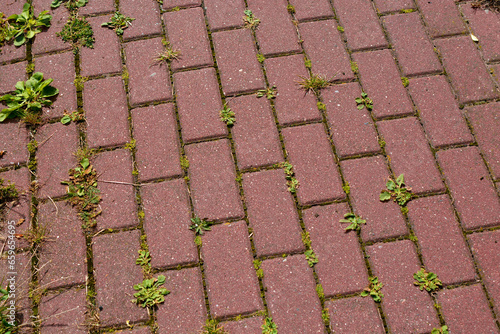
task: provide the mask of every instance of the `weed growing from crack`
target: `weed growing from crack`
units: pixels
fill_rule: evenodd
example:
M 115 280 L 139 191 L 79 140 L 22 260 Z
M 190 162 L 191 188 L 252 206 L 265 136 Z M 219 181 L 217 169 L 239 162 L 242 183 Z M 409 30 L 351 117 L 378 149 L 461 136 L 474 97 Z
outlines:
M 74 111 L 70 113 L 65 110 L 64 115 L 61 119 L 60 122 L 65 125 L 67 125 L 71 123 L 72 121 L 75 122 L 80 122 L 85 120 L 85 119 L 83 111 L 79 110 L 80 111 Z
M 180 159 L 180 164 L 182 169 L 186 171 L 189 169 L 190 164 L 188 158 L 185 156 L 181 156 Z
M 245 10 L 244 13 L 243 19 L 245 28 L 251 29 L 254 30 L 257 28 L 260 23 L 260 19 L 256 18 L 251 10 Z
M 226 330 L 220 325 L 219 324 L 217 320 L 213 319 L 209 320 L 207 320 L 205 325 L 201 331 L 198 333 L 203 334 L 227 334 Z
M 448 327 L 448 326 L 444 325 L 446 326 L 443 326 L 439 328 L 433 328 L 431 332 L 431 334 L 449 334 Z
M 382 190 L 380 194 L 380 201 L 387 201 L 391 199 L 391 198 L 402 207 L 406 205 L 408 201 L 412 199 L 411 188 L 406 186 L 404 182 L 404 176 L 402 173 L 395 181 L 391 179 L 387 180 L 386 186 L 387 190 Z
M 172 48 L 172 47 L 168 41 L 162 41 L 162 42 L 164 46 L 164 50 L 158 53 L 156 57 L 152 60 L 154 65 L 159 65 L 168 63 L 179 59 L 181 55 L 181 52 Z
M 225 123 L 226 123 L 227 126 L 233 126 L 235 122 L 235 113 L 226 105 L 224 105 L 223 109 L 219 111 L 221 121 Z
M 191 222 L 193 223 L 189 228 L 189 229 L 194 231 L 197 236 L 199 236 L 203 235 L 205 231 L 210 231 L 212 227 L 210 227 L 213 223 L 201 219 L 197 217 L 193 218 L 191 218 Z
M 323 309 L 322 312 L 322 317 L 323 321 L 326 326 L 328 325 L 330 321 L 329 310 L 327 309 Z
M 93 48 L 94 42 L 95 42 L 94 35 L 92 28 L 90 24 L 86 18 L 80 17 L 77 13 L 70 17 L 60 32 L 56 33 L 64 42 L 68 42 L 72 44 L 73 48 L 80 48 L 81 46 L 89 48 Z
M 136 260 L 136 264 L 141 266 L 142 267 L 143 267 L 145 273 L 148 274 L 151 272 L 151 263 L 150 265 L 151 257 L 149 251 L 140 249 L 142 250 L 138 250 L 138 254 L 139 254 L 138 258 Z
M 263 334 L 278 334 L 278 327 L 273 321 L 271 317 L 266 317 L 262 326 L 261 325 L 262 333 Z
M 346 233 L 347 232 L 351 230 L 353 231 L 357 231 L 361 230 L 361 226 L 362 224 L 366 224 L 366 220 L 365 220 L 358 216 L 353 213 L 347 213 L 344 215 L 344 219 L 342 219 L 338 222 L 345 223 L 349 223 L 350 225 L 345 228 Z
M 344 32 L 345 31 L 343 27 L 339 25 L 338 24 L 337 29 L 339 32 Z
M 472 2 L 471 5 L 474 8 L 481 8 L 481 7 L 492 10 L 498 12 L 500 12 L 500 0 L 479 0 Z
M 409 86 L 410 82 L 408 78 L 406 77 L 401 77 L 401 79 L 402 83 L 405 88 Z
M 288 191 L 292 193 L 296 193 L 298 186 L 299 188 L 299 183 L 297 179 L 295 178 L 295 174 L 293 168 L 291 164 L 287 162 L 284 162 L 279 165 L 284 169 L 285 175 L 285 177 L 287 181 Z
M 34 227 L 29 229 L 23 236 L 24 239 L 33 247 L 35 247 L 41 244 L 49 239 L 49 234 L 50 230 L 48 226 L 46 225 L 38 225 Z
M 312 248 L 309 232 L 303 232 L 302 235 L 302 241 L 305 246 L 306 246 L 306 250 L 304 254 L 308 263 L 310 267 L 313 267 L 317 262 L 318 264 L 318 259 L 315 253 Z
M 309 78 L 303 77 L 304 76 L 299 76 L 302 80 L 296 83 L 307 93 L 311 91 L 316 94 L 319 94 L 320 90 L 326 88 L 332 84 L 330 81 L 323 76 L 316 74 L 311 74 Z
M 263 278 L 264 275 L 263 270 L 261 267 L 262 261 L 258 260 L 260 259 L 255 259 L 254 261 L 253 259 L 253 264 L 256 271 L 257 277 L 259 278 Z
M 361 97 L 357 98 L 355 98 L 355 102 L 357 103 L 357 108 L 358 110 L 362 110 L 365 106 L 369 111 L 373 110 L 373 101 L 369 98 L 367 93 L 363 92 L 361 93 Z
M 265 97 L 270 100 L 276 98 L 277 94 L 277 91 L 276 86 L 273 85 L 272 87 L 265 89 L 258 90 L 257 95 L 256 93 L 257 98 Z
M 351 61 L 350 64 L 351 69 L 354 74 L 358 74 L 359 72 L 359 68 L 356 62 Z
M 5 203 L 14 201 L 18 199 L 19 195 L 14 183 L 4 184 L 4 179 L 0 177 L 0 209 Z
M 362 297 L 371 296 L 375 302 L 380 303 L 384 295 L 380 291 L 383 286 L 383 284 L 378 281 L 378 277 L 374 276 L 375 277 L 369 277 L 369 279 L 370 283 L 368 287 L 363 290 L 361 294 Z
M 101 25 L 102 27 L 106 27 L 115 31 L 117 35 L 121 36 L 126 28 L 128 27 L 135 18 L 127 17 L 118 11 L 114 13 L 109 22 L 102 23 Z
M 323 103 L 319 101 L 317 103 L 318 110 L 322 111 L 326 111 L 326 105 Z
M 290 4 L 288 6 L 287 4 L 287 9 L 290 14 L 295 14 L 296 11 L 295 10 L 294 6 Z
M 17 331 L 17 327 L 15 323 L 15 320 L 11 320 L 9 316 L 10 310 L 8 309 L 9 305 L 9 296 L 11 291 L 9 285 L 4 289 L 0 287 L 0 333 L 5 334 L 12 334 Z
M 50 7 L 54 9 L 59 7 L 60 5 L 64 3 L 64 6 L 70 11 L 74 11 L 84 6 L 88 3 L 88 0 L 53 0 Z
M 413 275 L 413 278 L 417 280 L 413 284 L 419 287 L 422 292 L 424 289 L 429 292 L 433 292 L 441 287 L 442 287 L 442 283 L 435 273 L 429 272 L 428 272 L 423 268 L 421 268 L 418 272 Z
M 149 307 L 153 307 L 164 302 L 165 300 L 165 296 L 171 292 L 162 286 L 166 280 L 165 276 L 161 275 L 157 277 L 159 278 L 145 279 L 142 283 L 132 286 L 137 292 L 133 295 L 136 299 L 132 300 L 132 302 L 144 308 Z

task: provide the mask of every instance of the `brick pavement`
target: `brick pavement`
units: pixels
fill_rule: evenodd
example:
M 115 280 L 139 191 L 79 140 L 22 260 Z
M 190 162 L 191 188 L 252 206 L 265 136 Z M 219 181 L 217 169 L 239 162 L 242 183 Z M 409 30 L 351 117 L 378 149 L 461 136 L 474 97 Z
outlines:
M 77 12 L 88 19 L 94 31 L 95 48 L 74 48 L 56 36 L 71 13 L 63 6 L 51 10 L 53 24 L 25 46 L 4 45 L 0 54 L 0 94 L 12 91 L 17 81 L 26 80 L 34 70 L 44 73 L 60 91 L 52 106 L 43 110 L 43 124 L 26 125 L 16 119 L 0 123 L 0 179 L 14 181 L 22 197 L 0 209 L 0 280 L 8 273 L 8 248 L 2 247 L 8 221 L 16 220 L 17 319 L 27 333 L 200 333 L 207 319 L 219 321 L 229 334 L 263 333 L 262 325 L 271 318 L 281 334 L 326 333 L 427 333 L 446 324 L 451 333 L 500 333 L 500 90 L 500 13 L 471 8 L 472 1 L 374 0 L 91 0 Z M 66 186 L 61 184 L 78 162 L 77 151 L 88 155 L 98 175 L 100 198 L 95 226 L 83 227 L 78 210 L 69 204 Z M 135 283 L 165 275 L 166 302 L 146 310 L 132 303 Z M 405 207 L 378 200 L 387 180 L 402 174 L 414 197 Z M 421 268 L 438 274 L 443 286 L 432 294 L 415 287 L 413 275 Z M 121 37 L 101 26 L 117 9 L 135 19 Z M 332 85 L 320 91 L 305 93 L 297 82 L 313 74 L 324 76 Z M 360 295 L 375 275 L 383 285 L 381 303 Z M 359 231 L 346 231 L 340 220 L 350 211 L 366 220 Z M 176 61 L 157 63 L 153 60 L 168 45 L 181 53 Z M 86 121 L 62 125 L 59 121 L 65 112 L 82 111 Z M 190 228 L 195 217 L 215 225 L 198 237 Z M 8 15 L 21 12 L 22 1 L 0 2 L 0 11 Z M 243 17 L 247 8 L 262 22 L 254 29 L 245 28 Z M 225 108 L 235 112 L 235 124 L 229 127 L 220 120 L 219 110 Z M 373 101 L 373 109 L 355 103 L 364 91 Z M 150 252 L 149 264 L 135 264 L 140 249 Z M 50 0 L 32 0 L 36 13 L 50 7 Z M 258 90 L 276 90 L 275 96 L 257 98 Z

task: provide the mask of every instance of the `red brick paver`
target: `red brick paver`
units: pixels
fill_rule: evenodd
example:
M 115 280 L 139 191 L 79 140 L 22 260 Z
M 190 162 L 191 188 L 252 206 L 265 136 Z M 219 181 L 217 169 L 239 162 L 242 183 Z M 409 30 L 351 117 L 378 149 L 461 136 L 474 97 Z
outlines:
M 85 326 L 86 301 L 85 290 L 79 290 L 73 289 L 68 291 L 56 294 L 51 294 L 42 298 L 39 310 L 41 319 L 46 319 L 43 323 L 41 330 L 41 333 L 65 333 L 69 332 L 77 334 L 83 334 L 87 333 Z
M 135 19 L 128 28 L 124 30 L 123 38 L 126 40 L 133 38 L 156 35 L 160 35 L 162 31 L 159 7 L 157 2 L 152 0 L 121 0 L 119 8 L 121 13 L 126 16 L 132 17 Z
M 243 18 L 243 14 L 245 9 L 245 4 L 244 0 L 205 0 L 204 2 L 206 9 L 206 14 L 211 31 L 214 31 L 227 28 L 240 27 L 244 24 Z
M 262 334 L 262 329 L 261 327 L 264 321 L 261 317 L 253 317 L 251 318 L 246 318 L 238 321 L 226 322 L 221 324 L 228 333 L 235 334 Z
M 328 17 L 332 17 L 333 13 L 330 2 L 327 0 L 306 0 L 308 1 L 300 0 L 290 0 L 290 4 L 294 7 L 295 13 L 295 18 L 301 21 L 306 20 L 323 18 Z
M 415 8 L 413 2 L 410 0 L 375 0 L 375 6 L 379 12 L 384 13 L 398 11 L 405 9 L 411 9 Z
M 500 35 L 500 16 L 493 11 L 486 11 L 473 9 L 471 5 L 467 3 L 460 6 L 460 7 L 468 22 L 473 33 L 479 40 L 485 61 L 491 61 L 500 60 L 500 41 L 494 37 Z
M 329 310 L 331 328 L 335 333 L 344 334 L 348 334 L 353 332 L 360 333 L 385 333 L 382 321 L 376 305 L 370 298 L 354 297 L 350 298 L 327 301 L 324 306 Z
M 428 28 L 429 33 L 433 37 L 452 35 L 463 33 L 467 30 L 466 29 L 463 23 L 459 12 L 454 0 L 443 0 L 438 2 L 425 0 L 416 0 L 416 3 L 420 9 Z

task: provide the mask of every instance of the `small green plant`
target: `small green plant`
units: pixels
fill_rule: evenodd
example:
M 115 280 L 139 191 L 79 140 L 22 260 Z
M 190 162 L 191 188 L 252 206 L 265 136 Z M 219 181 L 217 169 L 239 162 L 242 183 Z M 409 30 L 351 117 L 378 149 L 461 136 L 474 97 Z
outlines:
M 178 60 L 181 56 L 181 52 L 177 50 L 173 49 L 169 41 L 163 41 L 164 46 L 164 50 L 158 53 L 156 57 L 153 60 L 153 64 L 159 64 L 159 65 L 171 62 L 174 60 Z
M 123 14 L 118 11 L 114 13 L 114 14 L 109 22 L 102 23 L 101 26 L 106 27 L 107 27 L 114 30 L 115 31 L 117 35 L 123 35 L 124 29 L 125 29 L 130 25 L 133 20 L 136 20 L 133 18 L 124 16 Z
M 9 316 L 8 317 L 10 310 L 7 308 L 10 306 L 9 303 L 10 288 L 8 286 L 4 289 L 0 287 L 0 333 L 5 334 L 12 334 L 17 330 L 15 320 L 11 320 Z
M 25 123 L 36 124 L 40 122 L 42 106 L 50 106 L 53 102 L 49 99 L 59 93 L 58 89 L 51 86 L 53 79 L 43 80 L 43 74 L 39 72 L 35 72 L 26 82 L 20 81 L 15 85 L 16 89 L 13 94 L 6 94 L 0 97 L 0 101 L 6 102 L 4 103 L 8 106 L 0 112 L 0 122 L 2 122 L 6 119 L 20 117 Z
M 78 13 L 70 17 L 60 32 L 56 33 L 63 41 L 71 43 L 74 48 L 78 48 L 82 47 L 93 48 L 94 43 L 95 41 L 92 28 L 90 24 L 86 18 L 78 16 Z
M 188 158 L 185 156 L 181 156 L 180 159 L 180 164 L 182 169 L 184 170 L 188 170 L 190 165 Z
M 64 5 L 68 10 L 72 11 L 76 10 L 81 7 L 85 6 L 88 2 L 88 0 L 53 0 L 50 7 L 54 9 L 59 7 L 60 5 L 64 3 Z
M 258 279 L 259 278 L 263 278 L 264 274 L 263 275 L 263 271 L 261 267 L 262 261 L 258 260 L 260 259 L 256 259 L 252 261 L 257 274 Z
M 350 225 L 345 228 L 346 233 L 347 232 L 351 230 L 356 231 L 360 230 L 362 224 L 366 224 L 366 220 L 365 220 L 358 216 L 353 213 L 347 213 L 343 216 L 345 217 L 339 221 L 342 223 L 349 223 Z
M 312 243 L 310 239 L 310 233 L 308 232 L 302 232 L 301 237 L 302 237 L 302 241 L 303 243 L 308 249 L 312 247 Z
M 320 90 L 332 85 L 332 84 L 329 80 L 322 76 L 317 74 L 310 74 L 312 75 L 308 78 L 300 76 L 302 80 L 298 82 L 299 86 L 307 93 L 311 91 L 317 94 L 319 94 Z
M 319 101 L 318 100 L 317 105 L 318 109 L 321 111 L 325 111 L 326 109 L 326 105 L 323 103 Z
M 393 200 L 401 206 L 405 206 L 407 202 L 411 200 L 412 196 L 411 192 L 411 188 L 406 186 L 404 182 L 404 176 L 402 173 L 395 181 L 391 179 L 387 180 L 386 186 L 387 190 L 382 190 L 380 194 L 380 201 L 387 201 L 393 198 Z
M 23 237 L 32 247 L 34 247 L 38 246 L 49 239 L 49 235 L 50 231 L 48 225 L 37 225 L 27 230 Z
M 355 100 L 357 104 L 357 109 L 362 110 L 365 106 L 370 112 L 373 108 L 373 101 L 369 98 L 367 93 L 363 92 L 361 93 L 361 97 L 357 98 L 355 98 Z
M 420 290 L 423 291 L 424 289 L 429 292 L 433 292 L 441 287 L 442 287 L 442 283 L 435 273 L 429 272 L 428 272 L 423 268 L 421 268 L 418 272 L 413 275 L 413 278 L 417 280 L 413 283 L 417 286 L 419 286 Z
M 304 59 L 304 63 L 306 68 L 311 69 L 312 65 L 312 61 L 309 58 L 305 57 Z
M 194 231 L 196 235 L 203 235 L 205 230 L 206 231 L 210 231 L 212 223 L 201 219 L 197 217 L 193 218 L 191 218 L 191 222 L 193 223 L 189 228 L 189 229 Z
M 235 113 L 226 105 L 224 105 L 223 109 L 219 111 L 220 115 L 220 118 L 222 122 L 226 123 L 226 125 L 230 126 L 234 125 L 235 121 Z
M 311 249 L 304 251 L 304 254 L 308 263 L 310 267 L 312 267 L 316 264 L 318 263 L 318 259 L 315 253 L 315 252 Z
M 257 54 L 257 58 L 259 62 L 259 63 L 263 63 L 265 60 L 266 59 L 265 56 L 260 53 Z
M 322 303 L 324 302 L 325 297 L 324 290 L 321 284 L 317 284 L 316 287 L 316 291 L 319 298 Z
M 402 83 L 405 88 L 409 86 L 410 83 L 408 78 L 406 77 L 401 77 Z
M 2 207 L 5 203 L 17 200 L 19 196 L 19 194 L 15 186 L 16 185 L 12 183 L 6 184 L 4 186 L 4 179 L 0 177 L 0 207 Z
M 400 10 L 400 13 L 411 13 L 415 11 L 415 9 L 404 9 Z
M 282 164 L 281 162 L 281 167 L 283 168 L 285 173 L 285 177 L 287 181 L 288 191 L 292 193 L 296 193 L 298 186 L 299 188 L 299 183 L 297 179 L 295 178 L 295 174 L 293 168 L 291 164 L 287 162 L 283 162 Z
M 263 334 L 278 334 L 278 327 L 273 321 L 271 317 L 266 317 L 262 326 L 261 325 L 262 333 Z
M 73 120 L 73 122 L 77 122 L 84 121 L 85 119 L 83 112 L 84 111 L 78 110 L 80 111 L 74 111 L 70 113 L 69 114 L 66 110 L 64 113 L 64 116 L 62 117 L 60 122 L 65 125 L 67 125 L 71 123 Z
M 265 89 L 258 90 L 257 95 L 258 98 L 265 97 L 270 100 L 276 98 L 277 94 L 277 91 L 276 86 L 273 85 L 272 87 Z
M 351 61 L 350 64 L 351 69 L 354 74 L 358 74 L 359 72 L 359 68 L 356 62 Z
M 149 266 L 151 259 L 150 253 L 146 250 L 138 250 L 138 254 L 139 254 L 138 258 L 136 260 L 136 264 L 142 266 Z
M 342 187 L 345 193 L 348 194 L 350 193 L 350 186 L 348 182 L 346 182 Z
M 48 11 L 43 11 L 36 17 L 34 16 L 33 7 L 28 3 L 24 3 L 21 14 L 14 14 L 3 20 L 3 12 L 0 18 L 0 48 L 3 43 L 13 40 L 15 46 L 20 46 L 35 37 L 36 34 L 42 32 L 42 27 L 50 27 L 50 23 L 52 16 L 48 14 Z
M 226 330 L 220 325 L 219 324 L 217 320 L 213 319 L 209 320 L 207 320 L 205 325 L 202 330 L 198 333 L 202 334 L 227 334 Z
M 294 6 L 290 4 L 288 6 L 287 4 L 287 9 L 290 14 L 295 14 L 296 11 L 295 10 Z
M 260 19 L 256 18 L 251 10 L 245 10 L 244 13 L 243 19 L 245 28 L 251 29 L 254 30 L 256 29 L 260 22 Z
M 383 284 L 378 281 L 378 277 L 374 276 L 376 277 L 369 277 L 369 279 L 370 283 L 368 287 L 363 290 L 361 294 L 362 297 L 371 296 L 375 302 L 380 303 L 384 295 L 380 292 L 380 291 L 383 286 Z
M 337 29 L 339 32 L 344 32 L 345 31 L 343 27 L 339 25 L 338 24 Z
M 433 328 L 431 332 L 431 334 L 449 334 L 448 328 L 445 324 L 445 326 L 443 326 L 439 328 Z
M 78 210 L 78 215 L 83 222 L 82 227 L 87 228 L 94 227 L 96 224 L 95 218 L 102 212 L 98 210 L 101 199 L 100 192 L 97 186 L 97 173 L 87 157 L 82 157 L 78 166 L 69 170 L 69 181 L 63 181 L 60 183 L 67 185 L 67 193 L 69 197 L 68 201 Z
M 132 301 L 143 308 L 149 307 L 153 307 L 158 304 L 165 302 L 165 296 L 171 292 L 162 286 L 166 280 L 165 276 L 161 275 L 157 277 L 159 278 L 145 279 L 141 284 L 137 284 L 133 287 L 137 292 L 132 295 L 136 298 Z

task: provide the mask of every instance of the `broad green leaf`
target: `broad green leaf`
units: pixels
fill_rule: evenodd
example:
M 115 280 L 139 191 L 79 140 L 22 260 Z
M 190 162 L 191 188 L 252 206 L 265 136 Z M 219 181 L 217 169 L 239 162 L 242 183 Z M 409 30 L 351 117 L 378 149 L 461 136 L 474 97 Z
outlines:
M 362 104 L 358 105 L 357 108 L 358 110 L 362 110 L 365 106 Z
M 58 8 L 63 2 L 63 0 L 53 0 L 53 2 L 51 4 L 51 8 Z
M 31 30 L 29 30 L 26 35 L 26 38 L 29 39 L 33 38 L 35 36 L 35 32 Z
M 386 182 L 386 188 L 389 190 L 394 190 L 396 189 L 396 185 L 394 181 L 390 179 Z
M 15 86 L 16 89 L 19 90 L 24 90 L 25 86 L 23 81 L 18 81 Z
M 89 160 L 88 158 L 84 158 L 80 163 L 83 168 L 83 169 L 87 169 L 87 168 L 90 164 Z
M 401 174 L 401 176 L 400 174 L 396 180 L 396 182 L 400 187 L 404 182 L 404 174 Z
M 72 120 L 70 116 L 68 115 L 66 115 L 62 117 L 61 122 L 61 123 L 65 125 L 70 124 Z
M 380 201 L 386 201 L 391 199 L 391 195 L 387 190 L 386 192 L 385 190 L 380 193 Z
M 18 35 L 17 35 L 14 41 L 14 45 L 16 46 L 20 46 L 24 44 L 26 40 L 24 35 L 22 34 Z
M 38 81 L 42 81 L 43 79 L 43 73 L 39 72 L 36 72 L 30 77 Z
M 41 93 L 41 96 L 44 97 L 51 97 L 56 95 L 60 92 L 59 91 L 57 88 L 50 86 L 44 87 Z

